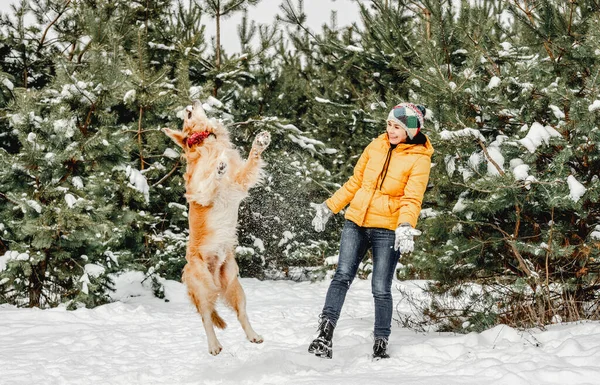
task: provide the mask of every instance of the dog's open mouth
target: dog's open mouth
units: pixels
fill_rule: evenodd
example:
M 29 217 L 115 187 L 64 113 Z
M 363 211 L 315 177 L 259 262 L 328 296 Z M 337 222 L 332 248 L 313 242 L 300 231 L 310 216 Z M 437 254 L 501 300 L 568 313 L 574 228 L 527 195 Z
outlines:
M 217 137 L 214 133 L 206 131 L 201 131 L 203 132 L 195 132 L 188 137 L 184 139 L 184 143 L 189 147 L 192 147 L 196 145 L 202 144 L 204 140 L 208 138 L 210 136 Z

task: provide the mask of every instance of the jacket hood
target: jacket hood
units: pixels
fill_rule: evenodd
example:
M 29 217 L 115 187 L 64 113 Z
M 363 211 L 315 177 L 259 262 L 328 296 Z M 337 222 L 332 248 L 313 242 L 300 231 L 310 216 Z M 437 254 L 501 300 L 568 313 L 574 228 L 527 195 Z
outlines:
M 426 140 L 425 144 L 415 144 L 399 143 L 396 148 L 403 152 L 413 154 L 419 154 L 426 155 L 430 157 L 434 153 L 434 149 L 428 137 L 421 133 L 421 134 L 425 136 Z M 387 133 L 383 133 L 374 140 L 389 149 L 390 145 Z

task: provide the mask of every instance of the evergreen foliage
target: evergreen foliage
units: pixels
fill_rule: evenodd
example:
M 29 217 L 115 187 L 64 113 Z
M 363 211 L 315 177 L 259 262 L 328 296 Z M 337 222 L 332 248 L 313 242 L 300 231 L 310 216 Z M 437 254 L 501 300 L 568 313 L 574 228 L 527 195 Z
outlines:
M 362 23 L 338 28 L 335 15 L 318 32 L 308 29 L 302 1 L 283 0 L 279 20 L 268 26 L 249 21 L 246 11 L 258 1 L 107 1 L 21 0 L 9 14 L 0 16 L 0 301 L 27 306 L 93 306 L 109 300 L 111 275 L 130 269 L 145 271 L 160 297 L 162 278 L 179 279 L 184 260 L 188 224 L 179 151 L 159 129 L 163 127 L 181 128 L 181 111 L 194 99 L 202 100 L 209 116 L 220 119 L 229 127 L 233 142 L 245 156 L 256 133 L 267 129 L 272 135 L 264 183 L 252 191 L 240 208 L 238 260 L 243 277 L 308 279 L 321 275 L 324 258 L 336 255 L 343 216 L 332 218 L 324 235 L 312 232 L 310 202 L 322 202 L 348 179 L 363 148 L 385 129 L 384 120 L 391 106 L 405 100 L 426 105 L 431 113 L 424 130 L 437 150 L 419 227 L 424 231 L 412 256 L 403 256 L 400 277 L 433 279 L 430 289 L 434 299 L 419 322 L 433 323 L 446 330 L 471 331 L 503 322 L 523 326 L 599 316 L 600 183 L 599 82 L 600 10 L 595 2 L 565 2 L 558 0 L 483 0 L 478 2 L 423 0 L 376 0 L 359 2 Z M 241 51 L 233 53 L 224 52 L 218 38 L 230 15 L 237 13 L 246 15 L 238 29 Z M 206 42 L 204 20 L 217 21 L 215 41 Z M 456 299 L 465 302 L 464 311 L 450 305 Z
M 428 237 L 420 243 L 422 250 L 414 255 L 414 263 L 437 282 L 431 287 L 434 292 L 466 297 L 470 304 L 465 311 L 456 312 L 449 306 L 438 306 L 431 314 L 447 328 L 460 330 L 465 326 L 481 328 L 499 322 L 526 326 L 598 316 L 598 239 L 594 232 L 598 223 L 598 139 L 597 114 L 592 107 L 598 94 L 597 25 L 600 15 L 594 6 L 550 1 L 484 1 L 477 5 L 463 5 L 457 9 L 424 0 L 423 5 L 430 13 L 431 40 L 423 39 L 418 54 L 427 65 L 419 71 L 407 68 L 422 86 L 415 90 L 434 111 L 441 131 L 432 135 L 437 151 L 431 178 L 433 185 L 424 206 L 434 208 L 434 217 L 423 221 Z M 480 293 L 467 296 L 471 283 L 483 285 Z

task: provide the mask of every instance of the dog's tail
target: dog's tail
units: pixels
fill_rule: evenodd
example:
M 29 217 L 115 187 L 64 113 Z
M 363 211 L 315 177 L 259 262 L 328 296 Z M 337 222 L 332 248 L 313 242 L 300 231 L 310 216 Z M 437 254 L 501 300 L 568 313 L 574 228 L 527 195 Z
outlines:
M 214 309 L 211 315 L 212 321 L 215 327 L 219 328 L 220 329 L 225 329 L 227 326 L 226 322 L 223 320 L 215 310 Z

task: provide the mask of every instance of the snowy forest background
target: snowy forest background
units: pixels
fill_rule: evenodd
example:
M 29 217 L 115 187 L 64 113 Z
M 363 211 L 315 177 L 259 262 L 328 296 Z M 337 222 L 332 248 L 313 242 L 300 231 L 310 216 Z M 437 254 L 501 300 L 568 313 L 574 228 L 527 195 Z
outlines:
M 306 27 L 302 1 L 282 1 L 279 19 L 266 26 L 244 18 L 238 30 L 242 51 L 233 53 L 220 49 L 220 29 L 229 28 L 227 17 L 253 6 L 259 0 L 39 0 L 21 0 L 0 21 L 0 302 L 31 307 L 91 307 L 108 302 L 114 276 L 127 271 L 141 271 L 161 298 L 165 279 L 179 280 L 185 253 L 187 222 L 180 154 L 159 128 L 181 128 L 181 112 L 194 98 L 203 101 L 208 114 L 225 121 L 239 150 L 246 155 L 255 133 L 268 129 L 274 141 L 265 154 L 267 179 L 241 204 L 237 256 L 243 278 L 308 280 L 326 277 L 337 254 L 342 215 L 335 216 L 323 234 L 312 231 L 310 202 L 321 202 L 345 182 L 364 146 L 384 130 L 384 120 L 391 106 L 406 100 L 425 105 L 433 113 L 424 130 L 437 150 L 418 228 L 424 231 L 412 255 L 401 257 L 398 279 L 429 279 L 430 304 L 414 310 L 419 316 L 403 319 L 407 327 L 437 324 L 440 330 L 483 330 L 502 322 L 516 327 L 600 317 L 600 129 L 600 3 L 594 0 L 480 0 L 476 1 L 376 0 L 359 2 L 362 24 L 338 28 L 335 15 L 319 32 Z M 207 39 L 206 21 L 216 23 L 215 39 Z M 359 277 L 368 277 L 371 265 L 365 259 Z

